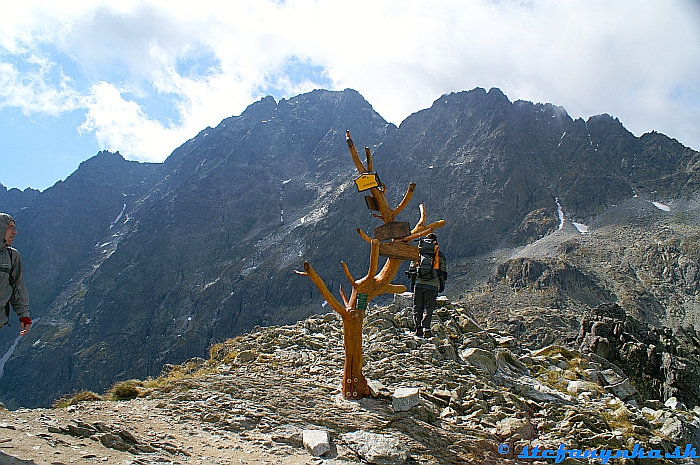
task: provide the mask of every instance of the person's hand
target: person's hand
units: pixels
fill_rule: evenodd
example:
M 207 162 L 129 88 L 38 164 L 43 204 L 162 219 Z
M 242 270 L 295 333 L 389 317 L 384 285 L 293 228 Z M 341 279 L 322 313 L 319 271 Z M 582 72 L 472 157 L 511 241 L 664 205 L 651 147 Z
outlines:
M 19 335 L 22 336 L 26 335 L 29 331 L 32 324 L 32 321 L 30 317 L 24 317 L 20 318 L 20 330 Z

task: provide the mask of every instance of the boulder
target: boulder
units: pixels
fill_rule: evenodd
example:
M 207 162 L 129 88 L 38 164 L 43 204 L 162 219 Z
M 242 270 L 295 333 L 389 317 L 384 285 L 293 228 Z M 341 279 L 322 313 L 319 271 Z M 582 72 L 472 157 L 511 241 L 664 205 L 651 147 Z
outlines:
M 328 430 L 302 430 L 302 439 L 304 448 L 312 455 L 318 457 L 323 455 L 331 450 L 330 441 L 330 436 Z
M 397 388 L 392 395 L 392 407 L 395 412 L 406 411 L 420 403 L 420 399 L 419 388 Z
M 400 465 L 406 462 L 409 455 L 409 450 L 407 446 L 399 441 L 396 437 L 368 432 L 360 431 L 345 434 L 341 437 L 357 455 L 368 463 L 383 465 Z
M 502 440 L 530 440 L 537 437 L 537 433 L 535 429 L 528 419 L 524 418 L 517 418 L 507 417 L 497 423 L 495 434 Z
M 485 370 L 492 376 L 496 373 L 496 359 L 492 352 L 476 347 L 464 349 L 460 355 L 462 360 L 478 368 Z

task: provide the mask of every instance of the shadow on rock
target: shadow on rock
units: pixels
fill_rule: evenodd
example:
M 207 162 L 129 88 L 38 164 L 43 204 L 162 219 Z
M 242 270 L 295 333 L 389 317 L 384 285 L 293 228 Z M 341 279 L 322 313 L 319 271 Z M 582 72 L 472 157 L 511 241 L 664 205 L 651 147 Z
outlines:
M 0 465 L 37 465 L 33 460 L 23 460 L 10 455 L 4 453 L 0 451 Z

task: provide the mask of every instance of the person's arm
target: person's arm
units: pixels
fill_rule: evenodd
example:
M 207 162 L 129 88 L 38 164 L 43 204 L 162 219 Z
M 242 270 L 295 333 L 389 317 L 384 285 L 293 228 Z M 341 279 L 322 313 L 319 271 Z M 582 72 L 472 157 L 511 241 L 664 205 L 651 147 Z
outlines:
M 439 291 L 440 293 L 444 292 L 445 287 L 445 283 L 447 279 L 448 274 L 446 270 L 446 260 L 444 254 L 440 251 L 440 261 L 438 273 L 439 281 L 440 285 L 439 286 Z
M 406 275 L 409 279 L 411 283 L 410 290 L 410 292 L 414 292 L 415 287 L 415 283 L 417 275 L 417 263 L 412 261 L 411 261 L 409 266 L 409 270 L 405 273 Z
M 32 324 L 29 308 L 29 298 L 27 290 L 23 280 L 23 274 L 21 257 L 17 251 L 13 250 L 12 256 L 11 275 L 13 283 L 13 292 L 10 301 L 11 306 L 20 319 L 20 337 L 28 333 Z

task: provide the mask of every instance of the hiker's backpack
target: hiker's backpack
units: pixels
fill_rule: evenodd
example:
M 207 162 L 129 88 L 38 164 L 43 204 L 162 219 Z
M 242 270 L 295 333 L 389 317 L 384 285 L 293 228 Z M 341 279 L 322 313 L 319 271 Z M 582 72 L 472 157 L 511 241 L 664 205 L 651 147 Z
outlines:
M 419 257 L 417 269 L 417 276 L 422 279 L 431 280 L 438 276 L 439 264 L 439 251 L 437 243 L 430 239 L 421 238 L 418 245 L 419 249 Z

